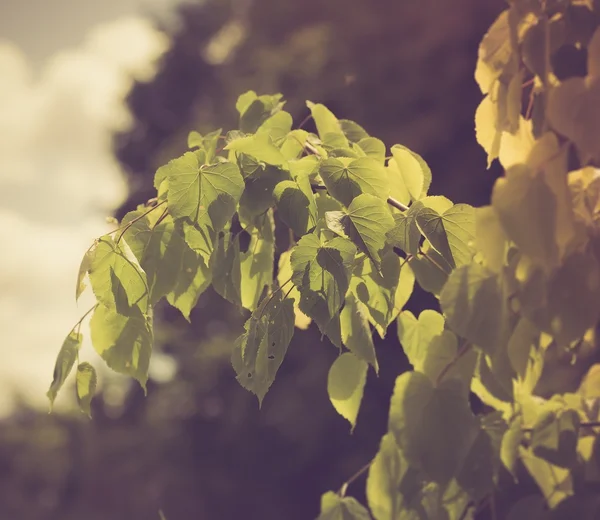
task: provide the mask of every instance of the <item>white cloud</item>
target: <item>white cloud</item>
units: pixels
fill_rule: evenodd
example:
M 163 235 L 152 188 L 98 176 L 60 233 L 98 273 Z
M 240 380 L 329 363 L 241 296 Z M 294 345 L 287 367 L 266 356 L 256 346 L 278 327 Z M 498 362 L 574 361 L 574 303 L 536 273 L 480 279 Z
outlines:
M 104 219 L 126 198 L 127 187 L 118 163 L 112 156 L 111 137 L 113 131 L 126 129 L 131 120 L 123 101 L 134 78 L 147 79 L 152 77 L 155 61 L 166 49 L 168 40 L 143 18 L 128 18 L 95 27 L 82 46 L 55 54 L 37 77 L 18 48 L 9 42 L 0 42 L 0 210 L 0 415 L 9 412 L 16 392 L 34 405 L 46 407 L 45 393 L 51 380 L 55 356 L 66 334 L 93 301 L 89 294 L 76 304 L 74 300 L 75 279 L 81 257 L 94 238 L 108 229 Z M 87 347 L 81 358 L 95 358 Z

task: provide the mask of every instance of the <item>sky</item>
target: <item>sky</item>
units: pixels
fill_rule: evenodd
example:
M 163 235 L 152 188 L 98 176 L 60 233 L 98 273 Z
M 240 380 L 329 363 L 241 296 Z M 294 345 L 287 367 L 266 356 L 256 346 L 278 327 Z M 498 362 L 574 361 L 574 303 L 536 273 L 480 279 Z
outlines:
M 156 61 L 168 47 L 168 39 L 154 29 L 150 20 L 135 14 L 139 10 L 164 10 L 173 0 L 127 0 L 95 2 L 64 0 L 22 0 L 0 4 L 0 417 L 10 412 L 17 396 L 37 407 L 48 407 L 46 392 L 51 381 L 55 358 L 64 338 L 79 318 L 93 303 L 93 297 L 88 292 L 75 304 L 75 282 L 81 258 L 95 237 L 109 229 L 106 220 L 127 196 L 127 188 L 123 174 L 111 151 L 111 136 L 114 131 L 126 129 L 131 120 L 123 101 L 134 78 L 151 79 Z M 86 341 L 80 358 L 98 366 L 102 363 Z M 56 407 L 71 407 L 72 400 L 60 395 Z

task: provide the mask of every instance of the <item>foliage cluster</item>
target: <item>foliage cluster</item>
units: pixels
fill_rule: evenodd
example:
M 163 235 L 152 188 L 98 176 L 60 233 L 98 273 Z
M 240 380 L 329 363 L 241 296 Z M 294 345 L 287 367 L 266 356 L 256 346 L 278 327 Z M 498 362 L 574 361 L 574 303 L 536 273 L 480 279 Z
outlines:
M 239 130 L 188 135 L 189 151 L 157 170 L 154 183 L 158 196 L 125 216 L 117 228 L 97 240 L 83 257 L 75 296 L 83 293 L 86 275 L 97 300 L 90 322 L 92 345 L 111 369 L 134 377 L 145 388 L 153 340 L 153 307 L 163 298 L 188 318 L 200 295 L 211 285 L 218 294 L 250 314 L 231 356 L 239 384 L 263 400 L 275 378 L 296 327 L 315 325 L 341 352 L 329 370 L 328 391 L 333 407 L 355 428 L 368 370 L 379 371 L 371 328 L 382 337 L 395 320 L 399 340 L 414 370 L 398 376 L 390 405 L 388 432 L 368 470 L 366 493 L 370 512 L 342 489 L 323 495 L 320 519 L 465 519 L 491 504 L 504 478 L 533 477 L 541 492 L 513 505 L 508 518 L 594 518 L 600 509 L 597 492 L 600 479 L 600 364 L 581 372 L 579 361 L 593 357 L 600 311 L 600 169 L 600 6 L 596 0 L 514 0 L 493 24 L 481 44 L 475 76 L 484 96 L 475 116 L 477 139 L 492 160 L 499 159 L 506 173 L 494 186 L 490 205 L 479 209 L 427 194 L 433 177 L 422 158 L 402 145 L 387 147 L 353 121 L 339 119 L 322 104 L 306 102 L 318 134 L 295 127 L 280 95 L 244 94 L 238 98 Z M 88 413 L 97 378 L 91 363 L 78 363 L 82 321 L 72 329 L 60 351 L 48 396 L 52 401 L 77 362 L 77 389 L 82 409 Z M 439 299 L 441 312 L 426 309 L 418 316 L 404 309 L 416 283 Z M 543 373 L 562 358 L 572 359 L 573 388 L 553 388 Z M 289 228 L 288 249 L 275 261 L 275 226 Z M 491 410 L 474 416 L 468 402 L 473 391 Z

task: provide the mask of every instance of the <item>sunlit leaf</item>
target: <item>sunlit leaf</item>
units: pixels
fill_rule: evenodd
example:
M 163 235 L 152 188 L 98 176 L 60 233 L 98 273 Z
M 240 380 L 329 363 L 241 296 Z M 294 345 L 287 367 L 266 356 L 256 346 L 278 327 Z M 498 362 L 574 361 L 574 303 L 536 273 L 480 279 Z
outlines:
M 334 407 L 338 413 L 350 422 L 352 430 L 354 429 L 360 406 L 362 400 L 368 366 L 366 361 L 360 359 L 350 352 L 347 352 L 342 354 L 335 360 L 330 369 L 328 377 L 328 395 Z
M 343 497 L 333 492 L 329 491 L 322 496 L 321 501 L 321 511 L 317 520 L 372 520 L 369 513 L 354 497 Z
M 276 186 L 273 194 L 277 203 L 277 209 L 280 217 L 297 235 L 301 236 L 305 234 L 316 226 L 318 215 L 315 199 L 307 176 L 298 176 L 295 181 L 282 181 Z
M 77 398 L 81 411 L 91 418 L 91 408 L 90 410 L 91 401 L 95 393 L 97 384 L 97 377 L 96 372 L 93 366 L 86 362 L 78 364 L 76 379 L 76 388 Z
M 288 297 L 294 301 L 295 325 L 297 328 L 304 329 L 308 328 L 312 320 L 299 309 L 300 295 L 299 291 L 291 281 L 293 273 L 290 260 L 291 254 L 291 250 L 281 253 L 279 259 L 277 279 L 279 286 L 284 290 Z
M 426 196 L 432 179 L 431 171 L 421 156 L 401 145 L 397 144 L 391 147 L 392 156 L 398 170 L 402 176 L 405 185 L 413 200 L 417 200 Z
M 261 162 L 274 166 L 278 166 L 287 170 L 287 160 L 277 146 L 274 144 L 272 139 L 268 133 L 257 133 L 257 134 L 233 140 L 224 149 L 246 154 Z

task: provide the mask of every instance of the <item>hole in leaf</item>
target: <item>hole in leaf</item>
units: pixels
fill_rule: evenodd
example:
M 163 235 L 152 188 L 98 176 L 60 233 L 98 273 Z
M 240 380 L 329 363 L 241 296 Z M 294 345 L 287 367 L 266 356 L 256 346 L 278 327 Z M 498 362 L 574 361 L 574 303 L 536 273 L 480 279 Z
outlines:
M 251 378 L 252 376 L 251 372 L 250 374 L 249 372 L 247 375 L 248 378 Z
M 274 355 L 270 355 L 269 354 L 268 359 L 273 360 L 275 359 L 275 356 Z

